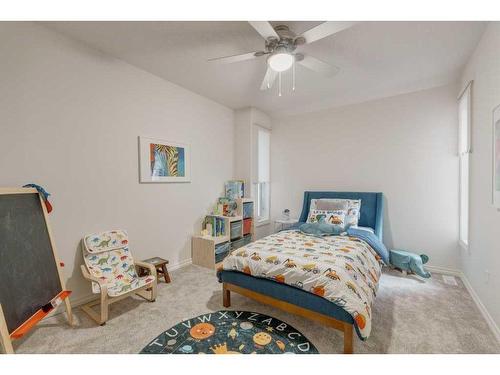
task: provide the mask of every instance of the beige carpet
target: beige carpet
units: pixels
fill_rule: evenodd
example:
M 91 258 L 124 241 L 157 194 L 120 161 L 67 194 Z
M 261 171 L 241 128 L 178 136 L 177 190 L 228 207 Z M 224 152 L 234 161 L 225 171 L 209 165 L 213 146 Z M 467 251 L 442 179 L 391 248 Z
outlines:
M 440 274 L 434 274 L 430 280 L 422 281 L 413 276 L 405 277 L 396 271 L 387 270 L 382 277 L 378 296 L 375 302 L 373 328 L 371 335 L 365 343 L 356 337 L 354 347 L 355 353 L 500 353 L 500 347 L 461 281 L 457 278 L 458 286 L 445 285 Z M 128 298 L 111 306 L 110 319 L 106 325 L 101 327 L 92 322 L 80 309 L 75 309 L 76 327 L 70 328 L 65 322 L 63 315 L 58 315 L 44 321 L 26 337 L 14 343 L 17 353 L 137 353 L 151 340 L 168 328 L 183 320 L 208 312 L 222 309 L 221 287 L 212 271 L 192 265 L 173 272 L 171 284 L 160 283 L 157 301 L 153 303 L 147 302 L 140 298 Z M 232 309 L 260 312 L 280 319 L 292 325 L 301 332 L 323 353 L 342 353 L 342 333 L 296 316 L 262 305 L 244 297 L 232 294 Z

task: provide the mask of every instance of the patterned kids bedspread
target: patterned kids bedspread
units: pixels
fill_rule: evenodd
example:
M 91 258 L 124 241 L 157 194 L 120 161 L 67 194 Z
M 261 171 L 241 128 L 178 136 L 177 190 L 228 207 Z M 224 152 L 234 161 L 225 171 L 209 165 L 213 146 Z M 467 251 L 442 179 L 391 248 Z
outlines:
M 362 339 L 367 339 L 371 331 L 372 304 L 376 295 L 381 269 L 380 258 L 370 245 L 357 237 L 340 236 L 314 237 L 295 231 L 283 231 L 269 236 L 233 251 L 223 262 L 223 270 L 234 270 L 258 277 L 269 279 L 305 290 L 320 296 L 344 308 L 353 318 L 357 326 Z

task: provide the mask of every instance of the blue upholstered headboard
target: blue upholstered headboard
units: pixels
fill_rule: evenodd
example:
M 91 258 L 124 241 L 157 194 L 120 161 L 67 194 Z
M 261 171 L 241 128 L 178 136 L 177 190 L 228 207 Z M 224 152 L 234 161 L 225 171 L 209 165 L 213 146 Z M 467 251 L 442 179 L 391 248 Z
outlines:
M 378 238 L 382 241 L 383 223 L 383 193 L 363 192 L 326 192 L 306 191 L 304 194 L 304 198 L 302 212 L 299 219 L 299 222 L 306 222 L 309 212 L 310 203 L 311 199 L 331 198 L 352 199 L 361 199 L 361 207 L 359 225 L 360 226 L 373 228 Z

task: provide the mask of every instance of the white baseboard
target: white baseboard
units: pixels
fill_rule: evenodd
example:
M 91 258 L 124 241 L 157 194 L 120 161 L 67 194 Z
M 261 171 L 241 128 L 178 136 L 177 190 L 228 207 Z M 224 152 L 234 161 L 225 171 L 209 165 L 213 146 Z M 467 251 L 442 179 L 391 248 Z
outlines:
M 500 329 L 482 302 L 470 283 L 465 274 L 461 273 L 461 279 L 472 298 L 483 316 L 494 335 L 500 344 Z
M 426 264 L 425 268 L 432 272 L 443 274 L 451 275 L 459 277 L 462 281 L 467 290 L 486 321 L 489 327 L 499 343 L 500 343 L 500 329 L 484 305 L 481 300 L 464 273 L 460 270 L 436 266 L 427 266 Z
M 435 272 L 441 274 L 451 275 L 456 276 L 461 278 L 463 274 L 460 270 L 456 269 L 449 268 L 437 266 L 427 265 L 423 266 L 431 272 Z
M 175 264 L 169 264 L 168 269 L 170 271 L 174 271 L 181 268 L 185 267 L 191 264 L 192 264 L 192 259 L 190 258 L 179 262 Z
M 70 299 L 71 302 L 71 306 L 74 308 L 80 306 L 89 302 L 97 298 L 99 296 L 96 294 L 89 294 L 74 299 Z M 177 263 L 168 265 L 168 271 L 174 271 L 180 269 L 189 265 L 192 264 L 192 259 L 187 259 Z M 66 311 L 62 308 L 57 310 L 53 315 Z

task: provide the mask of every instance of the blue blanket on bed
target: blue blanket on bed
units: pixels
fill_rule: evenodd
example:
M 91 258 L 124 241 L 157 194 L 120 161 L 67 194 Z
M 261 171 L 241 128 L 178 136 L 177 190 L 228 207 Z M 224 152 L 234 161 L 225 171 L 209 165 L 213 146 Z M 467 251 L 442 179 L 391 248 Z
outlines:
M 358 238 L 368 243 L 377 253 L 381 257 L 385 264 L 390 264 L 390 257 L 389 252 L 382 242 L 374 233 L 372 228 L 358 227 L 351 227 L 347 229 L 347 233 L 349 236 Z M 332 225 L 320 223 L 298 223 L 299 225 L 289 229 L 298 229 L 303 233 L 319 237 L 333 235 L 337 235 L 340 233 L 334 233 Z
M 368 230 L 361 228 L 354 227 L 350 227 L 347 231 L 347 235 L 358 238 L 368 243 L 377 253 L 382 259 L 386 265 L 390 264 L 389 258 L 389 252 L 385 246 L 379 238 L 372 232 Z

